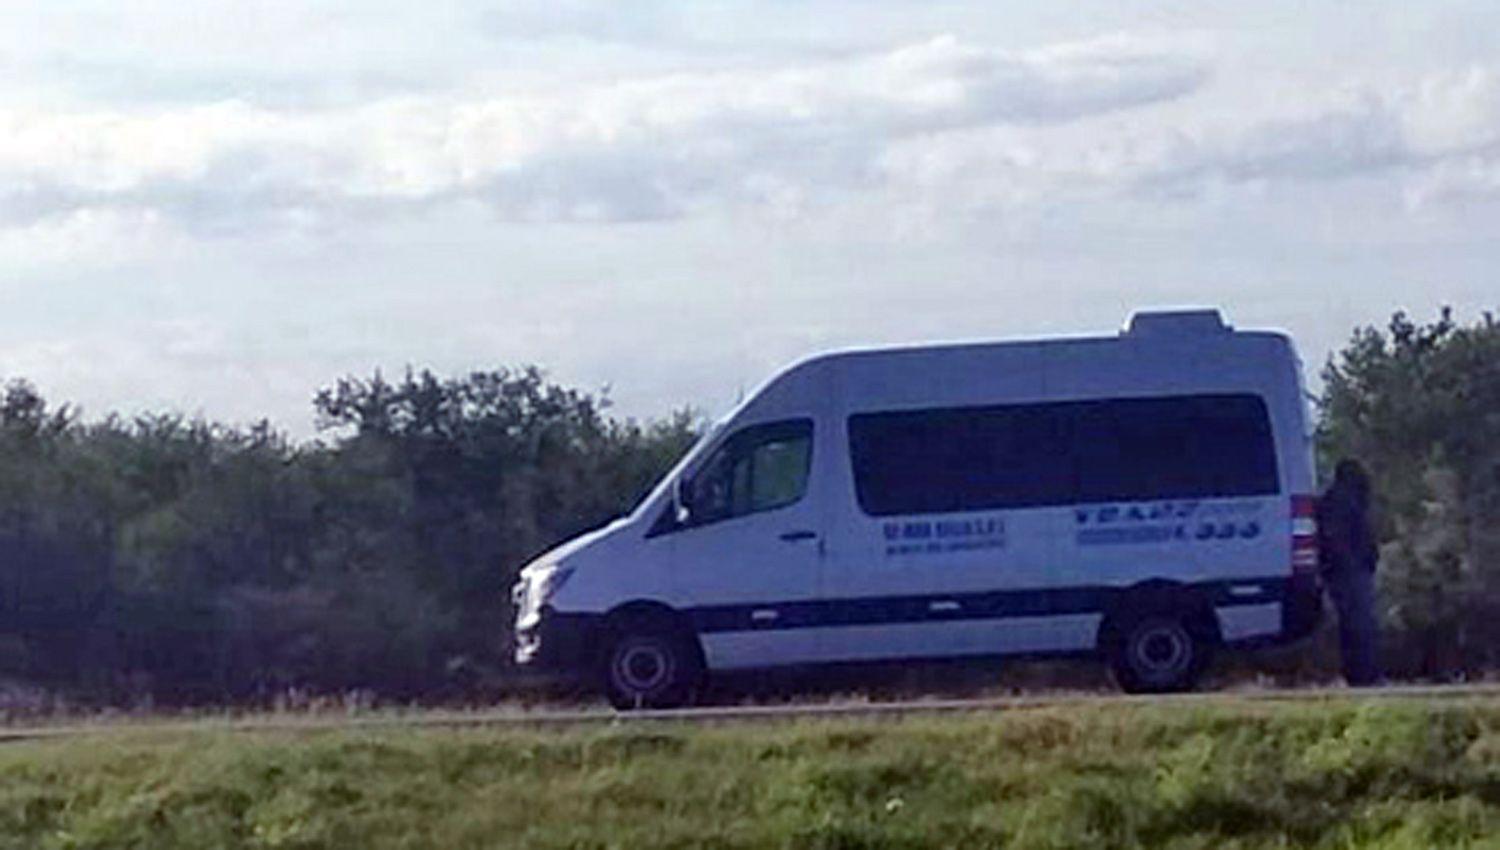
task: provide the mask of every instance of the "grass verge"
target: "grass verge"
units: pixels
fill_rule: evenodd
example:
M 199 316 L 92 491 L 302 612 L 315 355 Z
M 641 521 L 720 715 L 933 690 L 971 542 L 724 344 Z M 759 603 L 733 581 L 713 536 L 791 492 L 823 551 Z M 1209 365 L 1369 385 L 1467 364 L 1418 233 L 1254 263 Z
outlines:
M 1233 700 L 1159 705 L 1105 702 L 981 715 L 698 725 L 633 724 L 574 730 L 406 730 L 252 733 L 138 730 L 0 746 L 0 848 L 574 848 L 747 847 L 856 848 L 987 847 L 1027 848 L 1500 847 L 1500 699 L 1430 701 L 1342 700 L 1291 704 Z

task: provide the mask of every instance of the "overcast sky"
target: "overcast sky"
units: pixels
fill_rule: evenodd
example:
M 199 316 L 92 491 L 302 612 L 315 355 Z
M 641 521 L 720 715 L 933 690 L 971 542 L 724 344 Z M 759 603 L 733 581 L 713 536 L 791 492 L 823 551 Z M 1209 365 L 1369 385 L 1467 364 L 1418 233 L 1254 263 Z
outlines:
M 651 418 L 688 403 L 717 414 L 787 360 L 846 345 L 1115 331 L 1133 308 L 1216 304 L 1237 325 L 1291 330 L 1313 371 L 1357 324 L 1381 323 L 1398 307 L 1425 318 L 1449 302 L 1467 319 L 1500 304 L 1500 3 L 1223 2 L 1141 3 L 737 2 L 361 2 L 12 0 L 0 8 L 0 378 L 31 378 L 51 400 L 79 402 L 89 414 L 172 409 L 239 423 L 266 417 L 301 437 L 312 433 L 312 393 L 341 375 L 426 365 L 447 373 L 535 362 L 564 384 L 609 391 L 620 413 Z

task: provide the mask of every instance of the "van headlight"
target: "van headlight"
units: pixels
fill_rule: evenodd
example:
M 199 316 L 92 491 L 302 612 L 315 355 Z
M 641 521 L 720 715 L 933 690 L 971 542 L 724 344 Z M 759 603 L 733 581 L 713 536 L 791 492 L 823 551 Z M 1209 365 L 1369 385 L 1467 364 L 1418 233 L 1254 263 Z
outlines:
M 538 611 L 551 600 L 573 574 L 573 568 L 553 567 L 533 571 L 529 570 L 515 586 L 512 600 L 519 614 L 525 616 Z
M 562 588 L 574 572 L 573 568 L 556 567 L 540 574 L 535 580 L 534 603 L 536 608 L 540 608 L 548 604 L 552 599 Z

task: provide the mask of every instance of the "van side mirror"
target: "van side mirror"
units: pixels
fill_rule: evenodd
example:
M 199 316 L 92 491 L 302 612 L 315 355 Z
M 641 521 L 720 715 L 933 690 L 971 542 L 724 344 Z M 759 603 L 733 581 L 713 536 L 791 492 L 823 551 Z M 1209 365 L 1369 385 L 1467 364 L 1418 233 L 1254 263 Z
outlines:
M 684 525 L 688 523 L 692 516 L 691 499 L 692 489 L 686 476 L 677 479 L 673 487 L 673 515 L 677 524 Z

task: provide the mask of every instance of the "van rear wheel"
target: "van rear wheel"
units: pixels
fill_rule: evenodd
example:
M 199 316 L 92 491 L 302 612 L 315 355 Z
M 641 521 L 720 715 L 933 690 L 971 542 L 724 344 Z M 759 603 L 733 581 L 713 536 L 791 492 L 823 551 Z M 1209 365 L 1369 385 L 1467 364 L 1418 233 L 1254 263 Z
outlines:
M 619 710 L 676 708 L 686 704 L 692 699 L 703 674 L 702 662 L 692 643 L 667 628 L 636 627 L 617 633 L 604 654 L 603 675 L 605 693 L 612 706 Z
M 1127 693 L 1164 693 L 1191 690 L 1207 666 L 1213 647 L 1199 635 L 1187 618 L 1174 615 L 1162 614 L 1144 616 L 1107 627 L 1104 648 L 1117 682 Z

